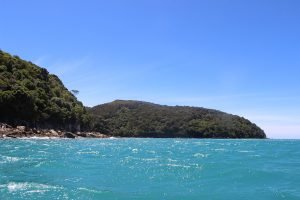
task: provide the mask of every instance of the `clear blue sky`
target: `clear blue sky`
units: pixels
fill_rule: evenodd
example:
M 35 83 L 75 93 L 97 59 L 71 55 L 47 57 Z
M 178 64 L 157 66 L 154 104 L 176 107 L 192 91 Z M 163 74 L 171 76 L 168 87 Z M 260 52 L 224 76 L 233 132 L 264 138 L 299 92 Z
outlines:
M 243 116 L 253 121 L 265 130 L 269 138 L 300 138 L 300 1 L 296 0 L 186 0 L 119 0 L 93 0 L 80 1 L 72 0 L 25 0 L 0 0 L 1 11 L 0 48 L 8 52 L 47 68 L 50 72 L 58 75 L 69 89 L 77 89 L 81 92 L 78 97 L 85 105 L 92 106 L 117 99 L 135 99 L 170 105 L 191 105 L 218 109 Z

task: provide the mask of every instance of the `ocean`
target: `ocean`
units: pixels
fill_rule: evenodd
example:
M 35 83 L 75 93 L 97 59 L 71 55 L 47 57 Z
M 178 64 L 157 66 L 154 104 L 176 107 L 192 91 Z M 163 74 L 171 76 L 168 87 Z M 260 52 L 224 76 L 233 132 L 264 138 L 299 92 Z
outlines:
M 180 199 L 189 200 L 210 199 L 221 200 L 246 199 L 253 200 L 300 199 L 300 140 L 280 140 L 232 139 L 144 139 L 123 138 L 119 139 L 0 139 L 0 200 L 29 199 L 100 199 L 108 200 L 113 199 L 141 199 L 145 200 Z

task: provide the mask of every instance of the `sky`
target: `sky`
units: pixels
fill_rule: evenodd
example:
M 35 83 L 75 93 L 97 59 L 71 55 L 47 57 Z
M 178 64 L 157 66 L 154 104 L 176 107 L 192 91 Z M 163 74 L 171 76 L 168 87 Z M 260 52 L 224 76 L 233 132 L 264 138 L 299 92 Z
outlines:
M 46 68 L 50 72 L 59 76 L 67 88 L 79 90 L 78 99 L 88 106 L 92 106 L 118 99 L 128 99 L 148 101 L 166 105 L 184 105 L 211 108 L 242 116 L 254 122 L 264 130 L 269 138 L 300 138 L 300 1 L 296 0 L 139 0 L 63 0 L 0 0 L 1 12 L 0 49 Z

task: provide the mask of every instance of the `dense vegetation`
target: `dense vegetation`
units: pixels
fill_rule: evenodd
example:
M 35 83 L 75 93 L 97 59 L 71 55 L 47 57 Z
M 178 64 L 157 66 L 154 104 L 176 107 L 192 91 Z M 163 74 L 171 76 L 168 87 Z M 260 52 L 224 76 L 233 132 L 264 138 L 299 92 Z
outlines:
M 89 111 L 93 116 L 94 120 L 94 129 L 103 133 L 110 134 L 117 136 L 136 137 L 184 137 L 207 138 L 265 138 L 266 136 L 263 130 L 244 118 L 237 116 L 214 110 L 194 107 L 178 106 L 165 106 L 139 101 L 128 101 L 118 100 L 111 103 L 103 104 L 89 109 Z
M 25 125 L 33 127 L 50 128 L 56 128 L 70 130 L 79 129 L 80 125 L 84 128 L 88 127 L 90 120 L 82 103 L 78 101 L 74 95 L 66 89 L 57 76 L 49 74 L 47 70 L 39 67 L 30 62 L 25 61 L 16 56 L 13 56 L 0 50 L 0 122 L 4 122 L 15 125 Z
M 135 101 L 126 101 L 118 100 L 111 103 L 100 105 L 87 110 L 76 98 L 73 94 L 78 94 L 77 90 L 68 91 L 58 77 L 49 73 L 46 69 L 39 67 L 32 63 L 23 60 L 16 56 L 13 56 L 0 50 L 0 122 L 4 122 L 13 125 L 25 125 L 31 127 L 60 129 L 72 131 L 83 130 L 93 130 L 105 134 L 128 137 L 185 137 L 208 138 L 266 138 L 265 134 L 260 128 L 243 118 L 214 110 L 193 107 L 165 106 L 145 102 Z

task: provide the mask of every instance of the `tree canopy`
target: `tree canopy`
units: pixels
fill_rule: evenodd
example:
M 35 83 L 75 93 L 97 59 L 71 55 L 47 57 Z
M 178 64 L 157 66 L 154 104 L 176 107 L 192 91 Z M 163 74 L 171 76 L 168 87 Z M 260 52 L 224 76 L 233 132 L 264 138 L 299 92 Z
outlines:
M 40 128 L 51 128 L 69 130 L 80 130 L 92 130 L 107 134 L 116 136 L 135 137 L 183 137 L 206 138 L 265 138 L 266 136 L 263 130 L 248 120 L 238 116 L 229 114 L 215 110 L 195 107 L 179 106 L 166 106 L 140 101 L 131 101 L 117 100 L 113 102 L 96 106 L 92 108 L 85 108 L 81 102 L 74 96 L 80 92 L 77 90 L 68 90 L 57 76 L 49 73 L 45 68 L 42 68 L 32 63 L 21 59 L 17 56 L 13 56 L 0 50 L 0 122 L 5 122 L 12 125 L 23 125 Z
M 182 137 L 205 138 L 265 138 L 266 136 L 263 130 L 248 120 L 238 116 L 229 114 L 215 110 L 196 107 L 178 106 L 164 106 L 146 102 L 136 101 L 131 101 L 117 100 L 113 102 L 93 107 L 89 111 L 93 116 L 94 129 L 103 133 L 111 134 L 116 136 L 137 137 Z
M 21 59 L 17 56 L 13 56 L 0 50 L 0 120 L 12 124 L 25 124 L 30 126 L 47 127 L 53 127 L 67 129 L 77 129 L 80 125 L 84 127 L 88 126 L 90 120 L 82 103 L 78 101 L 74 95 L 66 89 L 60 79 L 55 75 L 50 74 L 45 68 L 41 68 L 34 64 Z

